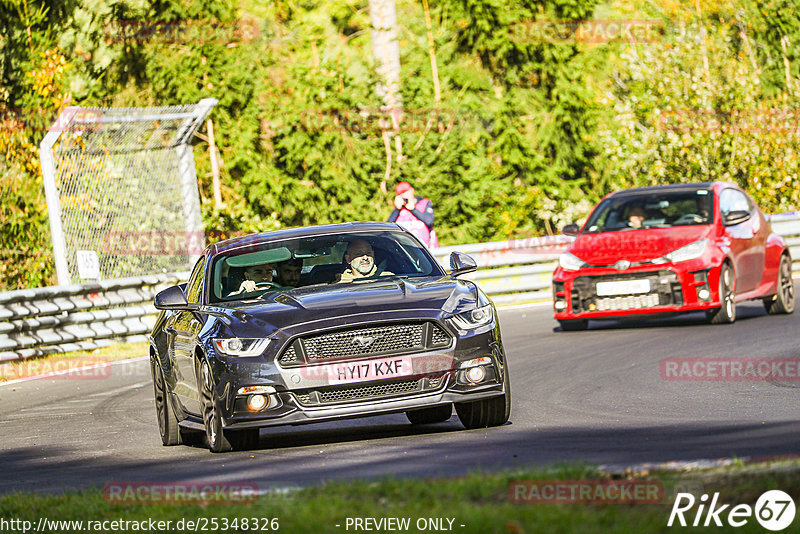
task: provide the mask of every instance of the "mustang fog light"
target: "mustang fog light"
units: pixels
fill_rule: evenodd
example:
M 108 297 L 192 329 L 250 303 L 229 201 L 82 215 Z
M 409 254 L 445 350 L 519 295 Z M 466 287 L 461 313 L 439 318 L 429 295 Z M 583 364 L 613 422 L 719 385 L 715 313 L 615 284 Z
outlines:
M 705 300 L 709 299 L 710 295 L 710 293 L 708 289 L 703 288 L 698 291 L 698 297 L 703 300 Z
M 271 404 L 271 397 L 267 397 L 260 394 L 250 395 L 247 402 L 247 407 L 252 411 L 259 411 L 267 407 L 270 402 Z
M 479 366 L 469 368 L 466 372 L 466 377 L 471 383 L 476 384 L 480 382 L 485 378 L 486 374 L 484 368 Z
M 561 311 L 565 310 L 567 306 L 565 301 L 561 300 L 557 300 L 555 303 L 555 308 L 557 311 Z

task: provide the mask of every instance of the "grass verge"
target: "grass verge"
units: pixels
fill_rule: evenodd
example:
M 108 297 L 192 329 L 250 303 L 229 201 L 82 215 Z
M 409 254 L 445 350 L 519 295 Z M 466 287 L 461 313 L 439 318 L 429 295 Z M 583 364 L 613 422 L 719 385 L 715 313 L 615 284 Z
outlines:
M 735 504 L 753 505 L 766 490 L 779 489 L 787 493 L 796 501 L 800 495 L 800 462 L 785 461 L 771 464 L 740 465 L 688 472 L 647 472 L 610 475 L 590 466 L 575 464 L 498 473 L 475 473 L 456 479 L 400 480 L 395 479 L 328 483 L 295 491 L 265 495 L 250 504 L 110 504 L 102 490 L 87 490 L 59 495 L 13 494 L 0 497 L 0 518 L 28 521 L 35 526 L 40 519 L 70 521 L 171 521 L 156 528 L 161 531 L 176 532 L 198 531 L 320 533 L 380 531 L 492 533 L 581 532 L 657 532 L 669 530 L 666 526 L 677 491 L 689 491 L 699 501 L 701 495 L 719 493 L 719 503 L 732 505 L 720 516 L 724 527 L 712 527 L 715 532 L 765 532 L 754 516 L 740 529 L 726 523 L 727 514 Z M 623 481 L 650 481 L 662 485 L 665 491 L 663 500 L 658 504 L 607 504 L 585 503 L 563 504 L 511 503 L 509 489 L 517 481 L 534 481 L 541 486 L 547 481 Z M 398 523 L 369 523 L 370 528 L 356 528 L 355 518 L 382 520 L 397 518 L 408 521 L 408 529 L 396 528 Z M 104 531 L 135 530 L 129 526 L 106 524 Z M 50 523 L 51 532 L 77 532 L 76 525 L 60 530 Z M 800 519 L 796 519 L 784 532 L 800 531 Z M 690 525 L 698 509 L 697 505 L 685 514 Z M 692 528 L 672 527 L 676 530 L 701 530 Z
M 0 383 L 16 379 L 41 375 L 54 372 L 74 370 L 85 366 L 105 363 L 149 355 L 147 342 L 141 343 L 117 343 L 112 345 L 91 350 L 57 353 L 45 356 L 18 361 L 11 361 L 0 364 Z

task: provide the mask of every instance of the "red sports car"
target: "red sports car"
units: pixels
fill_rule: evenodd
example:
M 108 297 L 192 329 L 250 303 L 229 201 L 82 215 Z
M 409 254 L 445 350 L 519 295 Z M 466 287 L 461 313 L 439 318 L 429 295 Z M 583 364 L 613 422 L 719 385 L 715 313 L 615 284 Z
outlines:
M 672 185 L 632 189 L 608 194 L 596 207 L 581 230 L 574 223 L 564 228 L 564 234 L 578 236 L 562 256 L 553 275 L 554 315 L 564 330 L 585 330 L 589 319 L 615 319 L 655 314 L 705 311 L 711 323 L 732 323 L 736 316 L 736 302 L 761 298 L 769 314 L 785 314 L 794 312 L 791 254 L 783 238 L 772 232 L 770 223 L 748 195 L 734 184 L 716 182 Z

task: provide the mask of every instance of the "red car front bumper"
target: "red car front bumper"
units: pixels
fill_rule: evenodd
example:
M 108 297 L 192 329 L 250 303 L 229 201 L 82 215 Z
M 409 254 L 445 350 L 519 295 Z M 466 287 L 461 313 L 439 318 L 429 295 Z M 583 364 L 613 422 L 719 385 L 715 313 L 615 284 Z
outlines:
M 625 270 L 618 270 L 614 268 L 586 268 L 575 271 L 566 270 L 558 266 L 553 275 L 554 318 L 558 320 L 615 318 L 627 316 L 687 312 L 712 309 L 720 307 L 719 288 L 720 265 L 709 265 L 708 259 L 700 258 L 679 263 L 651 264 L 633 266 Z

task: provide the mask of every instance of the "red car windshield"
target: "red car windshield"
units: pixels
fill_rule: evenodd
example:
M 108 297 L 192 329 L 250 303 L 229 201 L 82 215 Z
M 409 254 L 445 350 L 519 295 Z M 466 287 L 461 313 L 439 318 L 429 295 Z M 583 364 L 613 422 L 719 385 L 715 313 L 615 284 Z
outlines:
M 639 194 L 627 194 L 611 197 L 603 201 L 592 214 L 584 227 L 584 233 L 592 233 L 653 228 L 665 228 L 677 226 L 706 225 L 713 223 L 714 195 L 711 188 L 685 191 L 643 192 Z

